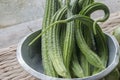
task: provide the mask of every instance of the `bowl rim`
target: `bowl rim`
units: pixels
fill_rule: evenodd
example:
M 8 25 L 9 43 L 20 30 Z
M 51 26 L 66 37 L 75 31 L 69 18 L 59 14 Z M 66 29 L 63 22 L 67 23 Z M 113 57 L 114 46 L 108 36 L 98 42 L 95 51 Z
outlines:
M 62 80 L 93 80 L 94 77 L 99 78 L 100 78 L 101 74 L 103 77 L 105 76 L 109 73 L 118 65 L 119 61 L 119 51 L 118 53 L 119 49 L 119 45 L 115 37 L 114 36 L 107 33 L 104 33 L 112 39 L 116 49 L 115 51 L 115 55 L 116 54 L 114 59 L 110 65 L 106 68 L 100 72 L 94 75 L 85 77 L 83 78 L 74 78 L 70 79 L 64 78 L 58 78 L 49 76 L 39 72 L 33 69 L 26 63 L 22 57 L 21 48 L 22 50 L 22 45 L 26 39 L 34 33 L 38 31 L 35 31 L 31 33 L 26 36 L 18 43 L 16 55 L 17 55 L 17 59 L 21 66 L 29 73 L 39 79 L 48 80 L 48 79 L 51 80 L 59 80 L 57 79 Z

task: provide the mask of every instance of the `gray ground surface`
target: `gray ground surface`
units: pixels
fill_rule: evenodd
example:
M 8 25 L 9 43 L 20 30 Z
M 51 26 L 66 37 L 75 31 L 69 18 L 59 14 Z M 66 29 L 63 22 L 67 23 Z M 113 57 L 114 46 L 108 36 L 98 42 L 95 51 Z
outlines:
M 4 27 L 16 24 L 21 23 L 28 21 L 35 20 L 41 18 L 43 16 L 44 8 L 43 9 L 44 5 L 44 0 L 0 0 L 0 26 L 1 28 Z
M 18 43 L 22 38 L 33 31 L 40 29 L 41 23 L 41 19 L 44 13 L 43 14 L 44 10 L 44 4 L 45 0 L 0 0 L 0 48 L 6 47 L 11 45 L 14 44 Z M 109 8 L 111 13 L 116 13 L 114 12 L 120 11 L 120 0 L 95 0 L 103 3 L 105 3 Z M 93 17 L 99 17 L 103 15 L 101 14 L 103 13 L 99 12 Z

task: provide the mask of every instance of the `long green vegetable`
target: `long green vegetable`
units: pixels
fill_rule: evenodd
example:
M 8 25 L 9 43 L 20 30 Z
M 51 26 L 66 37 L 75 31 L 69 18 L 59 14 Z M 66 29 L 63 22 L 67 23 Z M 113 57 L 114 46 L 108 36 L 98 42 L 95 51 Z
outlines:
M 108 50 L 106 37 L 104 33 L 102 31 L 100 27 L 97 23 L 98 22 L 103 22 L 107 20 L 109 16 L 109 10 L 105 4 L 99 3 L 94 2 L 94 0 L 47 0 L 46 3 L 45 14 L 44 16 L 42 32 L 35 38 L 29 44 L 29 46 L 33 44 L 36 40 L 42 36 L 42 59 L 44 70 L 46 75 L 57 77 L 69 78 L 76 77 L 86 77 L 91 75 L 92 74 L 100 72 L 102 70 L 106 68 L 108 59 Z M 92 19 L 91 19 L 90 15 L 95 11 L 97 11 L 98 10 L 103 10 L 105 14 L 103 18 L 95 21 Z M 93 70 L 94 68 L 94 72 L 92 73 L 91 70 L 91 66 Z M 76 49 L 76 45 L 77 47 L 79 50 Z M 79 52 L 79 56 L 78 54 Z M 72 57 L 73 55 L 73 59 Z
M 61 76 L 64 77 L 70 77 L 70 76 L 65 66 L 64 65 L 63 61 L 62 54 L 59 41 L 59 37 L 60 33 L 59 35 L 60 29 L 59 25 L 55 25 L 54 27 L 50 29 L 49 34 L 49 39 L 48 37 L 49 41 L 48 40 L 49 46 L 48 44 L 49 48 L 49 56 L 57 73 Z M 63 8 L 54 15 L 57 15 L 52 18 L 52 24 L 55 20 L 56 21 L 62 18 L 65 12 L 66 12 L 66 8 L 67 7 Z
M 73 57 L 71 62 L 71 66 L 72 74 L 73 74 L 77 77 L 83 78 L 84 77 L 85 77 L 83 70 L 80 64 L 79 63 L 78 56 L 77 58 L 77 53 L 79 53 L 77 49 L 75 48 L 78 48 L 74 46 L 74 51 L 72 55 Z
M 92 36 L 92 30 L 91 32 L 90 28 L 83 24 L 80 25 L 82 26 L 81 29 L 83 29 L 79 31 L 82 31 L 83 36 L 87 44 L 90 48 L 93 48 L 93 43 L 92 39 L 93 41 Z M 89 76 L 90 74 L 90 67 L 91 67 L 89 63 L 86 59 L 84 55 L 83 54 L 79 55 L 82 57 L 80 57 L 81 63 L 82 68 L 84 71 L 85 76 Z M 94 2 L 93 0 L 84 0 L 84 3 L 80 3 L 82 4 L 82 8 L 80 12 L 79 13 L 84 10 L 84 7 L 85 9 L 87 5 L 88 6 Z M 82 15 L 84 15 L 83 13 Z
M 48 55 L 48 45 L 47 47 L 48 43 L 48 40 L 47 42 L 48 37 L 47 33 L 46 33 L 42 35 L 42 61 L 44 68 L 45 74 L 49 75 L 50 76 L 57 76 L 57 75 L 54 69 L 51 61 Z M 57 8 L 52 8 L 55 7 L 55 3 L 53 2 L 56 0 L 46 0 L 46 4 L 45 13 L 42 25 L 42 33 L 50 23 L 50 21 L 52 17 L 57 10 Z
M 87 60 L 90 64 L 95 66 L 96 67 L 105 69 L 104 68 L 104 67 L 99 57 L 89 48 L 84 39 L 82 33 L 83 32 L 79 30 L 81 30 L 81 26 L 79 26 L 80 24 L 78 20 L 76 23 L 77 24 L 78 24 L 76 28 L 76 35 L 77 43 L 81 51 L 84 55 Z M 86 25 L 87 25 L 87 24 L 86 23 Z M 92 24 L 91 23 L 91 25 L 92 25 Z
M 67 23 L 66 29 L 66 33 L 64 41 L 63 52 L 63 57 L 64 63 L 68 71 L 69 71 L 70 67 L 69 68 L 70 63 L 73 50 L 74 40 L 74 21 L 73 21 L 69 23 Z M 72 5 L 68 5 L 67 8 L 68 8 L 67 13 L 67 18 L 68 18 L 73 15 L 72 10 L 72 9 L 68 7 Z M 74 2 L 70 3 L 74 5 L 72 7 L 76 6 L 74 4 L 79 0 L 74 0 Z M 67 4 L 69 4 L 68 1 Z
M 101 58 L 102 61 L 105 67 L 106 67 L 108 58 L 108 50 L 107 45 L 104 44 L 107 44 L 106 40 L 102 31 L 100 30 L 96 36 L 95 34 L 96 48 L 97 46 L 96 50 L 97 48 L 97 52 Z M 92 4 L 91 4 L 88 6 L 82 11 L 81 12 L 80 14 L 88 15 L 88 16 L 92 13 L 97 10 L 103 10 L 104 11 L 105 15 L 102 19 L 96 20 L 99 21 L 104 21 L 108 19 L 109 15 L 109 10 L 106 5 L 105 5 L 101 3 L 94 3 Z M 102 70 L 103 69 L 97 69 L 96 71 L 96 68 L 94 73 L 96 73 Z M 88 31 L 90 32 L 88 33 L 92 33 L 89 31 L 90 29 L 89 27 Z M 89 39 L 91 38 L 87 39 L 87 40 L 91 40 Z

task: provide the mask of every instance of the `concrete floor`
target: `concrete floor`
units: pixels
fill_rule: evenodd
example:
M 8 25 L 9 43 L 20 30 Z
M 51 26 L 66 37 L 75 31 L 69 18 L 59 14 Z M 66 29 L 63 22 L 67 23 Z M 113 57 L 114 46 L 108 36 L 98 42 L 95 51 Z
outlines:
M 112 13 L 119 11 L 120 11 L 120 0 L 97 0 L 95 1 L 101 2 L 106 4 L 110 10 L 111 14 Z
M 18 43 L 22 38 L 33 31 L 37 30 L 41 28 L 41 24 L 42 18 L 44 11 L 44 6 L 45 0 L 0 0 L 0 48 L 3 48 L 11 45 L 14 44 Z M 120 0 L 95 0 L 103 3 L 105 3 L 109 8 L 111 13 L 114 13 L 120 11 Z M 94 17 L 98 17 L 102 16 L 102 14 L 98 12 Z
M 16 24 L 17 24 L 30 21 L 38 19 L 42 17 L 43 16 L 44 8 L 43 9 L 44 5 L 44 0 L 0 0 L 0 28 L 1 28 L 9 26 Z
M 45 0 L 0 0 L 0 28 L 13 25 L 16 24 L 17 24 L 30 21 L 33 20 L 39 19 L 42 18 L 44 12 L 44 8 Z M 106 4 L 109 8 L 111 13 L 113 13 L 117 11 L 120 11 L 120 0 L 96 0 L 96 2 L 98 1 Z M 102 16 L 99 14 L 95 15 L 98 16 Z

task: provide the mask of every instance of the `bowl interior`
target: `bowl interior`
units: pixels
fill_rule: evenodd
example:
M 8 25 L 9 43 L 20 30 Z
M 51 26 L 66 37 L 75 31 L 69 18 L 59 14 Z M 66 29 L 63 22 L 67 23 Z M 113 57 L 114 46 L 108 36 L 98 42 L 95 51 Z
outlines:
M 38 39 L 32 46 L 28 46 L 28 45 L 32 40 L 34 38 L 42 31 L 38 31 L 33 34 L 27 37 L 23 43 L 22 47 L 21 48 L 22 53 L 21 51 L 22 55 L 22 57 L 26 64 L 28 65 L 35 70 L 39 72 L 43 73 L 42 59 L 41 54 L 41 39 Z
M 109 57 L 108 66 L 113 62 L 115 57 L 117 53 L 114 52 L 118 51 L 115 49 L 117 49 L 115 45 L 115 42 L 113 42 L 113 39 L 107 36 L 108 40 L 109 53 Z
M 29 46 L 28 45 L 32 39 L 38 35 L 41 31 L 36 31 L 38 32 L 35 32 L 32 34 L 26 37 L 23 42 L 21 47 L 21 51 L 22 57 L 26 64 L 28 65 L 33 69 L 38 72 L 43 73 L 42 59 L 41 54 L 41 39 L 37 40 L 34 44 L 35 45 Z M 110 36 L 106 35 L 108 39 L 109 53 L 109 57 L 108 66 L 113 63 L 114 60 L 117 54 L 116 50 L 117 52 L 117 46 L 116 46 L 114 41 Z

